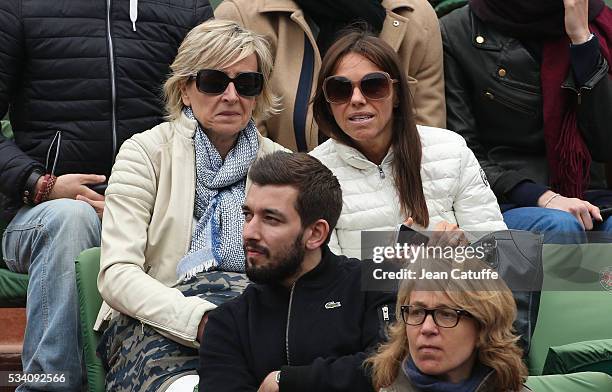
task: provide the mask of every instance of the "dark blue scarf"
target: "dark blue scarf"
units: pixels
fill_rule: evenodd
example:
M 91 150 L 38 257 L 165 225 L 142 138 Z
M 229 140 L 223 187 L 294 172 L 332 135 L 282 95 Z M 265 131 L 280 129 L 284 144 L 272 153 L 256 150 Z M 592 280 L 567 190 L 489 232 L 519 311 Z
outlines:
M 454 383 L 443 381 L 433 376 L 427 375 L 421 372 L 416 366 L 412 359 L 409 357 L 403 362 L 402 369 L 411 382 L 419 391 L 426 392 L 471 392 L 475 391 L 485 377 L 492 369 L 477 362 L 472 371 L 470 378 L 458 383 Z

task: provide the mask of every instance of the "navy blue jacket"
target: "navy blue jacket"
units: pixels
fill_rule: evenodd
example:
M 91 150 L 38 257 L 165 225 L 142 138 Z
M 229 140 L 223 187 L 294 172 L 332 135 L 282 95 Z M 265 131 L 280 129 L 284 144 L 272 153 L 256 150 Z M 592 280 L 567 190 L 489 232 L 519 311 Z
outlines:
M 58 130 L 62 135 L 55 174 L 78 173 L 109 174 L 117 151 L 122 142 L 135 133 L 151 128 L 163 121 L 163 105 L 161 88 L 180 44 L 188 31 L 201 22 L 212 17 L 212 9 L 208 0 L 139 1 L 135 32 L 130 17 L 129 0 L 1 0 L 0 5 L 0 119 L 8 112 L 15 137 L 14 141 L 0 136 L 0 192 L 15 200 L 20 200 L 26 180 L 35 167 L 43 170 L 48 150 L 53 160 L 58 145 L 50 146 Z

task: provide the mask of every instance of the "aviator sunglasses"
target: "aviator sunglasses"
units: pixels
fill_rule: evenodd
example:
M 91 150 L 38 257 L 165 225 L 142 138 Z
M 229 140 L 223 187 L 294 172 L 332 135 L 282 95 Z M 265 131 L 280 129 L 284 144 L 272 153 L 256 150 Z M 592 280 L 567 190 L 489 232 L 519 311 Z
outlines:
M 352 96 L 356 84 L 364 97 L 371 100 L 381 100 L 387 98 L 391 93 L 391 86 L 399 81 L 396 79 L 392 79 L 388 73 L 384 72 L 373 72 L 365 75 L 358 81 L 354 82 L 347 78 L 342 76 L 330 76 L 325 79 L 323 85 L 323 90 L 326 101 L 333 104 L 340 104 L 348 102 Z
M 233 82 L 236 90 L 239 95 L 248 98 L 257 96 L 262 92 L 264 79 L 262 74 L 258 72 L 240 72 L 233 78 L 229 77 L 225 72 L 214 69 L 202 69 L 194 76 L 197 89 L 204 94 L 215 95 L 223 94 L 230 82 Z

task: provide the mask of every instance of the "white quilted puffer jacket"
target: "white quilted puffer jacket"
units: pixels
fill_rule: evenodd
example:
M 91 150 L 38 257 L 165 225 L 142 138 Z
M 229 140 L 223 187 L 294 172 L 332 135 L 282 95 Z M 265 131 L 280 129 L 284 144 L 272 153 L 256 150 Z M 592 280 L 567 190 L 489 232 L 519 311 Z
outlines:
M 484 173 L 474 155 L 460 135 L 444 129 L 422 126 L 418 125 L 423 151 L 421 169 L 422 184 L 430 219 L 429 227 L 416 229 L 432 230 L 438 222 L 445 221 L 458 224 L 462 230 L 487 232 L 506 229 L 496 198 L 489 186 Z M 335 253 L 357 258 L 361 258 L 361 230 L 395 230 L 407 217 L 401 214 L 399 201 L 394 183 L 391 165 L 394 153 L 390 150 L 379 166 L 367 159 L 361 152 L 351 147 L 330 139 L 313 150 L 310 154 L 317 158 L 335 174 L 339 181 L 343 194 L 343 209 L 329 244 L 331 250 Z

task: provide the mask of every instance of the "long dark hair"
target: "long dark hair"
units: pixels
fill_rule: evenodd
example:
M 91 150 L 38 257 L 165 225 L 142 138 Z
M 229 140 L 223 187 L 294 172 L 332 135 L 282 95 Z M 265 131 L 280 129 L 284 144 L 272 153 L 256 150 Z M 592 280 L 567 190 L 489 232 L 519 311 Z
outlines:
M 313 102 L 314 117 L 321 131 L 328 136 L 344 144 L 358 148 L 352 139 L 339 127 L 334 118 L 330 107 L 325 99 L 322 86 L 325 78 L 334 74 L 337 66 L 343 57 L 350 53 L 356 53 L 366 58 L 399 82 L 395 85 L 396 103 L 393 110 L 392 137 L 391 143 L 394 154 L 392 165 L 396 189 L 400 202 L 401 211 L 406 217 L 411 216 L 415 222 L 424 227 L 429 226 L 429 215 L 423 192 L 420 173 L 422 152 L 421 144 L 414 117 L 412 101 L 406 77 L 399 58 L 395 51 L 384 41 L 363 30 L 357 30 L 353 29 L 341 36 L 328 50 L 323 60 L 317 83 L 317 89 Z

